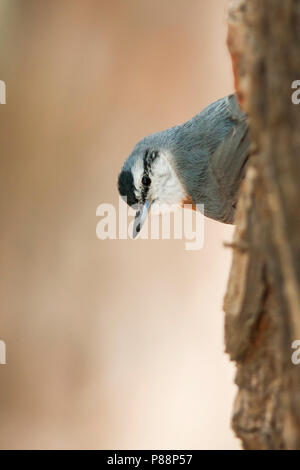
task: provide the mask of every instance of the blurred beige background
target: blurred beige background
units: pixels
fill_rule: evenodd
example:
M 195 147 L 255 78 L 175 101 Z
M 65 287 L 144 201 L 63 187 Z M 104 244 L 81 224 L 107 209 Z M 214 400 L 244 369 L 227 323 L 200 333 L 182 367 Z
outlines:
M 230 415 L 235 392 L 233 383 L 234 368 L 224 353 L 222 305 L 230 263 L 231 252 L 223 247 L 223 241 L 231 239 L 232 227 L 206 220 L 204 250 L 197 252 L 184 251 L 184 241 L 101 241 L 96 238 L 96 207 L 102 202 L 118 204 L 116 181 L 120 167 L 136 142 L 145 135 L 185 121 L 212 101 L 233 91 L 231 68 L 225 42 L 227 0 L 51 0 L 0 0 L 0 78 L 7 84 L 7 105 L 0 105 L 1 153 L 1 271 L 0 288 L 1 310 L 0 337 L 7 344 L 7 365 L 0 367 L 0 448 L 79 448 L 232 449 L 240 447 L 230 428 Z

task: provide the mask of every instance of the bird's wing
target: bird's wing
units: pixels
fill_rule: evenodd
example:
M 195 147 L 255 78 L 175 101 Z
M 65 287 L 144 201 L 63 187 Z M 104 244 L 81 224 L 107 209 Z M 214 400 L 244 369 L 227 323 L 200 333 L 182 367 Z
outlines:
M 234 96 L 228 98 L 231 116 L 233 122 L 233 126 L 226 136 L 210 156 L 208 164 L 206 187 L 209 192 L 207 195 L 209 201 L 215 201 L 216 207 L 218 206 L 218 220 L 229 223 L 233 223 L 234 214 L 237 201 L 238 190 L 245 173 L 245 167 L 248 159 L 250 142 L 249 137 L 248 127 L 245 114 L 240 109 Z

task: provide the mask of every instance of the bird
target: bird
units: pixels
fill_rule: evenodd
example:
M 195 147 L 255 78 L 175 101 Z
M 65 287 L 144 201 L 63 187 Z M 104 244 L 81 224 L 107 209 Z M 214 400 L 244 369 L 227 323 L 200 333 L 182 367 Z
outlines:
M 248 120 L 246 115 L 240 107 L 236 94 L 231 94 L 212 103 L 191 119 L 183 124 L 172 127 L 161 132 L 154 133 L 140 140 L 124 163 L 118 178 L 118 188 L 120 196 L 131 206 L 136 210 L 136 214 L 133 229 L 133 239 L 138 235 L 153 203 L 185 206 L 187 203 L 195 209 L 199 204 L 203 205 L 204 215 L 219 222 L 230 224 L 234 224 L 239 188 L 244 177 L 249 156 L 250 142 Z

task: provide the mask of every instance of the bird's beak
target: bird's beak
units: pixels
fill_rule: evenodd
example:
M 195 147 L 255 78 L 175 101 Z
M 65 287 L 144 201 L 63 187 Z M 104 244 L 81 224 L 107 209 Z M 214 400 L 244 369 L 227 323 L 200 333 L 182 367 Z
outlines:
M 147 217 L 151 204 L 148 200 L 143 205 L 142 204 L 138 210 L 137 210 L 134 222 L 133 231 L 133 238 L 135 239 L 140 232 L 143 225 Z

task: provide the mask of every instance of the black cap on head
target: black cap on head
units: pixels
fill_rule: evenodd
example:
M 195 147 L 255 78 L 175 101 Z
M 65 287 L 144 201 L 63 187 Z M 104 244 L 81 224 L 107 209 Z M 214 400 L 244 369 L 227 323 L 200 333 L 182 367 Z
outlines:
M 124 171 L 124 170 L 119 174 L 118 183 L 118 189 L 120 194 L 122 198 L 126 197 L 127 199 L 126 201 L 128 205 L 132 206 L 138 203 L 138 201 L 135 195 L 134 190 L 135 189 L 134 184 L 134 180 L 131 171 Z

